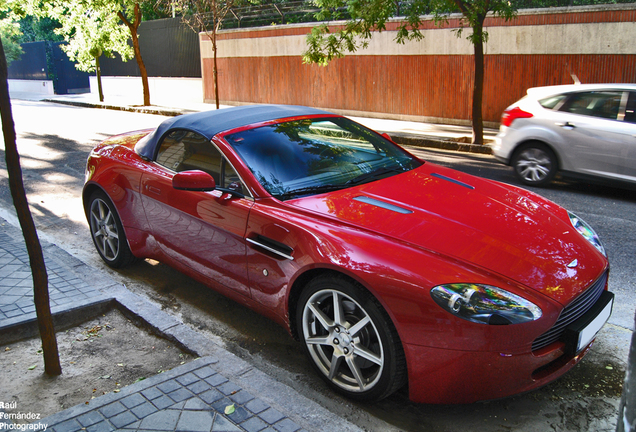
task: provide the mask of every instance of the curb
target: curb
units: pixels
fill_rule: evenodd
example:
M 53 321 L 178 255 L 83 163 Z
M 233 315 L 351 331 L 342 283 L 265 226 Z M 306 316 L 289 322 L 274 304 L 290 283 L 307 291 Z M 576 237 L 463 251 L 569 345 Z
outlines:
M 408 135 L 393 133 L 389 133 L 389 134 L 394 142 L 400 145 L 406 145 L 416 147 L 430 148 L 455 151 L 468 153 L 492 155 L 492 148 L 487 144 L 480 145 L 476 144 L 462 143 L 450 140 L 427 137 L 416 137 L 412 135 Z
M 43 102 L 53 103 L 74 106 L 88 108 L 93 108 L 114 110 L 150 114 L 168 116 L 178 116 L 184 114 L 196 112 L 192 110 L 148 106 L 150 107 L 138 106 L 129 106 L 113 105 L 101 103 L 91 103 L 87 102 L 71 101 L 52 99 L 42 99 Z

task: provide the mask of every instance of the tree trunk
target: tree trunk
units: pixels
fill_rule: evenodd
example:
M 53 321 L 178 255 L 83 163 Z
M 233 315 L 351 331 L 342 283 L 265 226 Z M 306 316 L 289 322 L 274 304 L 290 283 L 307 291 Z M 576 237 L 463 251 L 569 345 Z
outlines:
M 219 96 L 218 81 L 217 55 L 216 31 L 215 29 L 212 34 L 213 56 L 213 71 L 214 91 L 215 95 L 216 109 L 220 108 Z
M 472 140 L 473 144 L 483 144 L 483 119 L 482 108 L 483 96 L 484 74 L 483 30 L 483 20 L 474 30 L 476 38 L 474 44 L 474 82 L 472 106 L 472 117 L 473 133 Z
M 48 277 L 41 247 L 29 207 L 23 182 L 19 156 L 16 143 L 16 137 L 8 88 L 8 73 L 4 49 L 0 40 L 0 108 L 5 145 L 5 155 L 11 193 L 25 241 L 30 261 L 34 288 L 34 300 L 39 330 L 42 341 L 42 345 L 45 368 L 45 372 L 50 375 L 61 375 L 61 369 L 56 338 L 50 308 L 48 286 Z
M 133 46 L 137 63 L 139 68 L 142 81 L 144 106 L 150 106 L 150 98 L 148 76 L 146 68 L 141 55 L 137 33 L 135 28 L 135 31 L 131 31 L 132 37 Z
M 95 56 L 96 68 L 96 77 L 98 86 L 99 100 L 100 102 L 104 102 L 103 87 L 102 89 L 101 72 L 100 65 L 99 56 Z
M 127 26 L 130 30 L 134 53 L 140 72 L 142 81 L 144 106 L 150 106 L 150 98 L 148 76 L 146 68 L 141 55 L 138 37 L 137 30 L 141 22 L 141 11 L 138 3 L 135 3 L 134 10 L 134 19 L 132 24 L 121 11 L 117 13 L 120 18 Z

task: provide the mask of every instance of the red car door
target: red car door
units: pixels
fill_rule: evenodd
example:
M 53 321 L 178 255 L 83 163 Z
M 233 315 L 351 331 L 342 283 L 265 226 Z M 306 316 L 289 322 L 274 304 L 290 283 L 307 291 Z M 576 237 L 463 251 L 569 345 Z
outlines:
M 186 265 L 211 280 L 249 296 L 247 276 L 245 234 L 249 212 L 254 202 L 250 197 L 243 197 L 220 190 L 208 192 L 178 190 L 173 188 L 172 179 L 176 172 L 191 170 L 203 170 L 212 175 L 219 189 L 232 184 L 234 190 L 241 183 L 233 168 L 210 141 L 191 131 L 174 131 L 162 141 L 156 163 L 152 169 L 143 174 L 141 184 L 143 205 L 152 234 L 166 255 Z

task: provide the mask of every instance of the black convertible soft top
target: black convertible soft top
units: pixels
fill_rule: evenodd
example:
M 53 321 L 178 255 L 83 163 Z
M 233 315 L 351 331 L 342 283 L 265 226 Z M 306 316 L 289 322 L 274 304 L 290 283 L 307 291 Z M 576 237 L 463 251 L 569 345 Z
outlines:
M 183 129 L 196 132 L 209 139 L 221 132 L 256 123 L 292 117 L 310 115 L 333 115 L 331 113 L 313 108 L 300 106 L 276 105 L 250 105 L 183 115 L 165 120 L 152 132 L 136 144 L 135 151 L 142 157 L 148 160 L 154 160 L 158 144 L 167 132 L 178 129 Z

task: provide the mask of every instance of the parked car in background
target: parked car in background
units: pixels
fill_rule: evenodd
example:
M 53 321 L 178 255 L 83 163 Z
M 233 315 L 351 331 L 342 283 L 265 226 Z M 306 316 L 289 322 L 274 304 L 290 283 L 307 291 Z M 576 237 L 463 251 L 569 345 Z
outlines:
M 513 167 L 516 175 L 525 184 L 531 186 L 544 186 L 550 183 L 557 174 L 574 179 L 608 182 L 618 185 L 636 185 L 636 84 L 581 84 L 530 88 L 526 96 L 507 108 L 502 115 L 500 131 L 495 140 L 493 154 L 500 161 Z
M 580 218 L 544 198 L 523 189 L 472 176 L 420 160 L 381 135 L 341 116 L 311 108 L 272 106 L 236 107 L 167 119 L 157 129 L 134 132 L 106 139 L 89 154 L 82 200 L 98 254 L 110 267 L 121 267 L 147 257 L 166 263 L 281 324 L 300 342 L 316 372 L 337 391 L 358 400 L 379 400 L 407 384 L 411 400 L 426 403 L 464 403 L 503 397 L 537 388 L 563 375 L 583 357 L 612 311 L 613 296 L 608 289 L 609 262 L 598 236 Z

